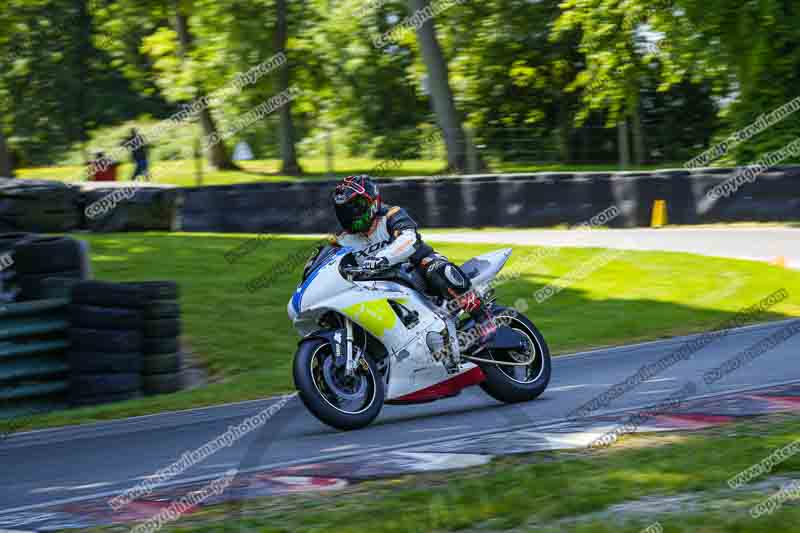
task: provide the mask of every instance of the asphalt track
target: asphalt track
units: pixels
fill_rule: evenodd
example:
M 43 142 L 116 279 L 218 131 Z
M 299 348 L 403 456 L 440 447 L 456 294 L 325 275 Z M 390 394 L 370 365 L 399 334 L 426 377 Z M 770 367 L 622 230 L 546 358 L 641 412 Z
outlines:
M 310 415 L 295 397 L 263 426 L 169 481 L 174 485 L 191 480 L 216 478 L 231 468 L 246 472 L 309 462 L 336 459 L 448 441 L 483 432 L 501 432 L 527 427 L 536 428 L 564 420 L 568 413 L 634 374 L 643 364 L 652 363 L 677 349 L 696 336 L 556 357 L 551 385 L 538 401 L 509 406 L 497 403 L 477 388 L 467 389 L 457 398 L 416 406 L 387 406 L 374 425 L 364 430 L 344 433 L 327 428 Z M 127 419 L 106 423 L 17 434 L 0 443 L 0 516 L 42 508 L 48 505 L 116 495 L 177 460 L 185 452 L 192 451 L 275 402 L 271 399 Z M 656 404 L 692 380 L 699 386 L 695 397 L 800 380 L 800 333 L 708 387 L 703 381 L 703 374 L 784 327 L 800 325 L 797 319 L 736 329 L 666 369 L 592 414 L 598 414 Z
M 787 266 L 800 270 L 800 228 L 781 228 L 771 227 L 749 228 L 700 228 L 683 227 L 677 228 L 642 229 L 576 230 L 532 230 L 490 231 L 480 230 L 457 232 L 436 231 L 424 236 L 427 240 L 445 242 L 500 243 L 523 245 L 613 248 L 620 249 L 684 252 L 703 255 L 763 261 L 773 261 L 783 257 Z

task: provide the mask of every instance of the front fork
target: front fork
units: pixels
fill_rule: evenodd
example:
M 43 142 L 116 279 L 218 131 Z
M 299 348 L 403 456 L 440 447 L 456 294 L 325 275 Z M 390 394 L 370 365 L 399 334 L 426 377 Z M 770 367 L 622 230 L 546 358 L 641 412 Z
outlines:
M 346 334 L 345 347 L 346 362 L 345 369 L 345 374 L 348 376 L 353 376 L 355 371 L 356 361 L 353 352 L 353 344 L 354 340 L 352 320 L 345 318 L 345 330 Z
M 345 375 L 350 376 L 354 375 L 361 352 L 353 349 L 354 342 L 353 323 L 348 319 L 344 317 L 344 328 L 336 330 L 332 336 L 332 343 L 334 351 L 334 357 L 335 363 L 338 368 L 344 367 Z

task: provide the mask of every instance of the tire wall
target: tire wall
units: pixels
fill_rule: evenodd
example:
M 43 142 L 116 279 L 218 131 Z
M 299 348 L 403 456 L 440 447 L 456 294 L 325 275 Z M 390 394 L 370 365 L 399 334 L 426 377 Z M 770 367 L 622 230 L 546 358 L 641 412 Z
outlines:
M 733 194 L 711 201 L 708 191 L 735 175 L 736 169 L 667 170 L 647 172 L 605 173 L 573 173 L 458 177 L 443 179 L 417 178 L 380 181 L 382 201 L 386 204 L 404 206 L 421 227 L 439 228 L 524 227 L 543 227 L 578 224 L 615 205 L 621 213 L 609 222 L 610 227 L 649 227 L 654 200 L 666 200 L 669 223 L 686 225 L 721 222 L 800 220 L 800 167 L 782 167 L 763 172 L 754 183 L 746 183 Z M 218 188 L 186 189 L 182 230 L 187 231 L 224 231 L 322 233 L 339 230 L 327 199 L 334 181 L 300 184 L 264 184 Z M 223 194 L 212 189 L 225 189 Z
M 459 177 L 380 180 L 383 203 L 404 206 L 422 227 L 544 227 L 582 222 L 615 205 L 622 214 L 611 221 L 610 227 L 648 227 L 654 200 L 666 200 L 670 224 L 695 224 L 719 222 L 800 220 L 800 167 L 777 167 L 761 174 L 753 183 L 746 182 L 730 195 L 712 199 L 708 192 L 735 175 L 739 169 L 725 168 L 607 173 L 547 173 Z M 8 231 L 66 231 L 80 227 L 94 231 L 162 230 L 179 229 L 183 231 L 325 233 L 338 229 L 328 198 L 335 181 L 314 181 L 295 183 L 262 183 L 177 189 L 143 188 L 101 217 L 87 218 L 85 207 L 115 190 L 111 188 L 80 192 L 77 188 L 51 182 L 32 182 L 29 188 L 20 180 L 2 180 L 0 187 L 0 227 Z M 35 216 L 29 208 L 34 205 L 41 208 Z
M 105 188 L 82 192 L 79 203 L 81 228 L 97 232 L 136 231 L 158 230 L 169 231 L 174 228 L 182 198 L 180 190 L 174 189 L 141 187 L 136 189 L 134 193 L 128 195 L 122 200 L 107 204 L 113 207 L 109 209 L 92 209 L 91 207 L 116 192 L 120 193 L 121 188 Z
M 78 208 L 80 193 L 78 188 L 59 182 L 36 180 L 23 180 L 0 178 L 0 233 L 25 231 L 30 232 L 52 233 L 65 232 L 79 228 L 81 220 Z

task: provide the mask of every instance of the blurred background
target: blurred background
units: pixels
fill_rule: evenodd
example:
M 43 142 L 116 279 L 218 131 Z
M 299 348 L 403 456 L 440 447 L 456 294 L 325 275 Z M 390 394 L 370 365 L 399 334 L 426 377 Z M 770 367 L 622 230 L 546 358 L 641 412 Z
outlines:
M 795 99 L 800 73 L 800 5 L 790 0 L 483 0 L 479 1 L 430 0 L 5 0 L 0 7 L 0 175 L 73 181 L 95 153 L 117 148 L 133 127 L 145 130 L 201 98 L 230 86 L 236 77 L 283 51 L 288 61 L 157 138 L 147 138 L 153 181 L 183 185 L 320 177 L 371 171 L 384 160 L 379 173 L 389 176 L 493 171 L 596 170 L 680 167 L 715 143 Z M 792 114 L 708 164 L 746 164 L 767 151 L 780 149 L 794 138 L 800 114 Z M 237 119 L 291 86 L 300 90 L 295 99 L 240 130 L 233 127 Z M 404 32 L 396 31 L 409 16 L 427 9 L 432 21 Z M 204 137 L 231 130 L 231 135 L 210 150 L 202 150 Z M 130 155 L 119 161 L 131 167 Z

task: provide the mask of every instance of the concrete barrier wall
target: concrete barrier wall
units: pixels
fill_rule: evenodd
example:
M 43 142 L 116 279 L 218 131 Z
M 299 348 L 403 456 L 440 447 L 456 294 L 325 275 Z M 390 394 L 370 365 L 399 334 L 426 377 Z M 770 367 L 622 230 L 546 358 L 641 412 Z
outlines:
M 675 224 L 694 224 L 724 222 L 800 220 L 800 166 L 775 168 L 763 173 L 753 183 L 745 182 L 729 196 L 713 197 L 708 193 L 735 175 L 739 169 L 729 168 L 612 173 L 547 173 L 379 180 L 383 199 L 386 204 L 404 206 L 423 227 L 541 227 L 578 224 L 614 205 L 622 212 L 609 223 L 610 227 L 645 227 L 650 224 L 652 205 L 655 200 L 666 200 L 669 222 Z M 114 190 L 110 188 L 68 191 L 62 183 L 49 188 L 41 182 L 24 194 L 26 180 L 7 180 L 14 184 L 0 185 L 0 225 L 5 222 L 5 231 L 65 231 L 78 227 L 95 231 L 167 230 L 222 232 L 269 232 L 324 233 L 338 230 L 328 198 L 336 181 L 313 181 L 293 183 L 260 183 L 192 188 L 142 188 L 130 199 L 119 202 L 103 217 L 89 219 L 84 212 L 86 207 Z M 41 215 L 21 216 L 31 205 L 45 206 L 51 197 L 57 199 L 56 206 Z M 40 220 L 36 227 L 29 227 L 30 220 Z

